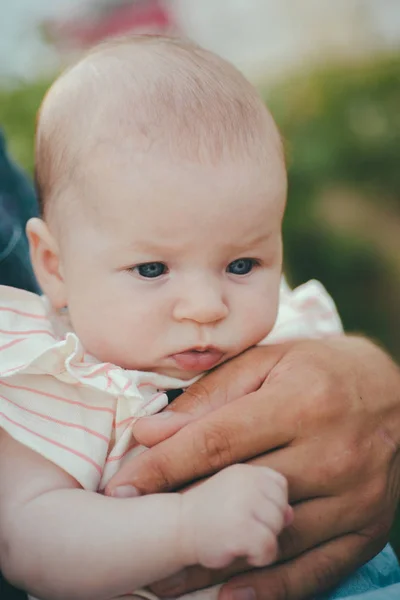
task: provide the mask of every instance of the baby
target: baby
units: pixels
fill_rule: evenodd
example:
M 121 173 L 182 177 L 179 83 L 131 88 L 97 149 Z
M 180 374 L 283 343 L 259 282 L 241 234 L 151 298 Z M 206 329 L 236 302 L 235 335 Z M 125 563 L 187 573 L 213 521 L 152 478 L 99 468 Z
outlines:
M 233 465 L 187 492 L 121 499 L 100 495 L 122 462 L 138 451 L 133 432 L 136 419 L 162 410 L 168 402 L 167 390 L 184 389 L 204 373 L 258 343 L 341 332 L 341 326 L 332 302 L 319 284 L 312 282 L 291 293 L 282 281 L 282 224 L 286 195 L 286 172 L 281 140 L 276 125 L 256 91 L 235 68 L 213 54 L 181 40 L 140 36 L 101 45 L 59 78 L 45 97 L 38 119 L 36 142 L 36 176 L 44 220 L 32 219 L 27 226 L 33 266 L 44 297 L 9 288 L 0 288 L 0 528 L 0 558 L 2 571 L 12 582 L 40 598 L 108 599 L 122 597 L 193 564 L 220 569 L 241 556 L 252 566 L 264 566 L 276 560 L 278 534 L 291 519 L 285 478 L 270 469 L 245 465 Z

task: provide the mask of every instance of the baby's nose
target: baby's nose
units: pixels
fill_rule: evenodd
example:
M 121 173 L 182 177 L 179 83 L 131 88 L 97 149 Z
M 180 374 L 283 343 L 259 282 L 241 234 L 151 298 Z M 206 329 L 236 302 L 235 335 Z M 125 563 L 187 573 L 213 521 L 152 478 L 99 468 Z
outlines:
M 221 293 L 218 289 L 206 288 L 199 290 L 193 289 L 188 291 L 185 296 L 180 298 L 176 304 L 174 310 L 174 318 L 179 321 L 186 320 L 194 321 L 200 324 L 205 324 L 214 323 L 223 319 L 228 315 L 229 309 Z

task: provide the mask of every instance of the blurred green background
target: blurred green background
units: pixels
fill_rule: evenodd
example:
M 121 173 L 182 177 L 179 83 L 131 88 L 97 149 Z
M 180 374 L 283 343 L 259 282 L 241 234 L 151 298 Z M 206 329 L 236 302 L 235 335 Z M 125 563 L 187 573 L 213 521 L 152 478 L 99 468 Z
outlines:
M 269 94 L 269 104 L 281 127 L 286 142 L 289 171 L 289 199 L 285 225 L 286 269 L 293 284 L 315 277 L 324 283 L 335 299 L 347 331 L 363 332 L 381 342 L 396 358 L 400 359 L 400 61 L 399 55 L 379 60 L 372 60 L 356 65 L 326 68 L 287 82 Z
M 290 77 L 268 89 L 265 97 L 279 124 L 285 141 L 289 174 L 289 199 L 284 228 L 286 272 L 292 284 L 298 284 L 310 278 L 320 279 L 335 299 L 347 331 L 364 333 L 379 342 L 400 362 L 400 58 L 398 54 L 301 72 L 301 76 Z M 15 159 L 31 174 L 33 167 L 33 138 L 36 112 L 48 82 L 41 81 L 0 92 L 0 122 L 6 133 L 10 150 Z M 393 542 L 400 553 L 400 519 L 394 529 Z

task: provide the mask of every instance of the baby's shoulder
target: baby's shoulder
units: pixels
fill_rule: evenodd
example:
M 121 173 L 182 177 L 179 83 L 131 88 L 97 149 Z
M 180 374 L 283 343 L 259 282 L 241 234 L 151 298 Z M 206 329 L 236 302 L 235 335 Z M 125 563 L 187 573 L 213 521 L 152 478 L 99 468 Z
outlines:
M 40 321 L 48 319 L 47 308 L 46 303 L 42 297 L 34 293 L 24 290 L 7 286 L 0 285 L 0 317 L 1 321 L 10 320 L 19 320 L 32 319 Z
M 10 287 L 0 286 L 0 341 L 1 363 L 0 376 L 13 370 L 16 366 L 24 364 L 38 354 L 38 349 L 42 351 L 55 342 L 56 338 L 52 324 L 49 318 L 46 304 L 42 297 L 27 291 Z

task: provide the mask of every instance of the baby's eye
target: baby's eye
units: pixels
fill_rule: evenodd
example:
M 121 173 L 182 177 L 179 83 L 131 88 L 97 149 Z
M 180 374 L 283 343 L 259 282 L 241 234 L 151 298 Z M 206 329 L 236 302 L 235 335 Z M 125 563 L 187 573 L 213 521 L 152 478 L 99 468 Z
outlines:
M 135 266 L 134 269 L 141 277 L 148 278 L 155 278 L 159 277 L 167 272 L 167 268 L 166 265 L 160 262 L 151 262 L 145 263 Z
M 226 270 L 230 273 L 237 275 L 245 275 L 251 272 L 254 267 L 258 264 L 256 260 L 247 258 L 242 258 L 234 261 L 229 264 Z

